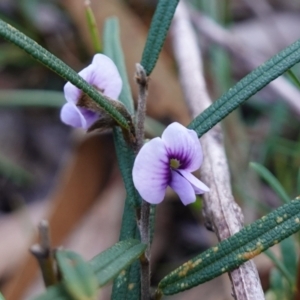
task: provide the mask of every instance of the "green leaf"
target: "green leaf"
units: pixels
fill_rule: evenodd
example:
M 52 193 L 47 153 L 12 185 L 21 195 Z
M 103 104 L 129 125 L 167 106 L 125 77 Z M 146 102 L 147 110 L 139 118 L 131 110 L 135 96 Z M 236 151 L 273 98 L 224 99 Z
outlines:
M 118 163 L 125 186 L 127 197 L 132 207 L 136 208 L 140 207 L 141 199 L 139 195 L 134 186 L 132 178 L 132 170 L 135 157 L 133 150 L 128 146 L 123 137 L 121 130 L 118 128 L 113 128 L 114 141 Z
M 119 100 L 126 106 L 130 113 L 134 113 L 133 103 L 130 86 L 128 81 L 123 54 L 119 39 L 119 30 L 117 18 L 110 18 L 106 20 L 104 28 L 104 54 L 110 57 L 115 63 L 120 73 L 123 83 L 123 85 Z M 127 196 L 133 207 L 140 207 L 141 199 L 136 190 L 132 180 L 132 171 L 135 155 L 132 148 L 129 147 L 124 138 L 120 129 L 116 128 L 113 130 L 114 136 L 114 140 L 117 156 L 119 166 L 125 186 Z
M 280 273 L 281 273 L 282 277 L 286 278 L 286 279 L 289 283 L 291 287 L 294 287 L 295 281 L 294 283 L 294 279 L 289 271 L 286 267 L 281 261 L 281 260 L 276 257 L 272 251 L 268 249 L 268 250 L 265 251 L 265 255 L 267 255 L 272 261 Z
M 95 52 L 98 53 L 102 52 L 101 51 L 101 45 L 100 38 L 96 21 L 95 17 L 89 2 L 85 2 L 85 11 L 88 28 L 90 33 L 91 37 Z
M 126 274 L 125 269 L 141 256 L 141 254 L 146 250 L 146 245 L 142 244 L 137 240 L 132 239 L 119 242 L 112 247 L 94 257 L 90 262 L 92 268 L 97 277 L 99 287 L 103 286 L 120 274 L 124 278 Z
M 297 270 L 297 246 L 293 237 L 292 236 L 280 242 L 280 247 L 281 251 L 282 261 L 285 266 L 290 274 L 291 274 L 292 278 L 296 278 Z
M 119 26 L 118 19 L 114 17 L 106 19 L 104 29 L 104 53 L 112 59 L 116 65 L 121 76 L 123 83 L 122 90 L 119 99 L 126 107 L 130 114 L 134 115 L 134 103 L 132 97 L 131 89 L 128 81 L 127 72 L 122 49 L 120 41 Z
M 288 71 L 287 69 L 287 73 L 293 81 L 298 88 L 300 88 L 300 82 L 298 78 L 295 74 L 290 68 Z
M 46 292 L 43 294 L 33 299 L 36 300 L 70 300 L 70 296 L 65 289 L 62 283 L 60 283 L 60 284 L 47 288 Z
M 139 231 L 137 227 L 135 207 L 139 207 L 141 202 L 140 197 L 135 189 L 132 179 L 132 169 L 135 156 L 132 149 L 129 148 L 123 137 L 121 130 L 115 127 L 113 130 L 114 141 L 118 162 L 125 185 L 127 195 L 125 201 L 122 223 L 120 237 L 120 241 L 133 238 L 140 239 Z M 116 64 L 122 78 L 123 86 L 119 100 L 126 106 L 130 113 L 133 113 L 133 102 L 127 76 L 123 54 L 119 40 L 119 32 L 117 20 L 114 18 L 110 18 L 105 22 L 104 31 L 104 53 L 110 57 Z M 136 261 L 125 270 L 125 275 L 122 274 L 118 276 L 114 282 L 112 294 L 112 300 L 140 300 L 140 265 L 138 261 Z
M 280 183 L 274 175 L 266 168 L 262 165 L 258 163 L 251 162 L 250 165 L 250 167 L 256 171 L 270 186 L 282 200 L 282 201 L 286 203 L 290 201 L 290 199 L 289 197 Z
M 142 56 L 141 64 L 144 68 L 147 74 L 150 75 L 156 64 L 168 31 L 173 17 L 178 4 L 179 0 L 159 0 L 155 13 L 152 20 L 146 43 Z
M 89 300 L 96 299 L 97 295 L 98 286 L 97 285 L 97 279 L 94 273 L 92 268 L 89 263 L 84 261 L 78 254 L 68 250 L 58 250 L 55 255 L 58 264 L 58 268 L 62 276 L 62 283 L 65 288 L 72 297 L 76 300 Z
M 297 193 L 300 193 L 300 167 L 299 167 L 297 176 L 297 180 L 296 185 L 297 183 L 296 189 Z
M 273 80 L 281 75 L 293 66 L 300 61 L 300 39 L 277 54 L 257 68 L 241 80 L 218 99 L 203 112 L 198 116 L 189 124 L 188 128 L 195 130 L 200 137 L 219 122 L 223 119 L 245 101 L 264 87 Z
M 114 282 L 113 288 L 112 295 L 111 299 L 116 300 L 140 300 L 140 265 L 139 261 L 136 261 L 125 270 L 125 277 L 123 274 L 118 276 Z M 140 236 L 136 220 L 136 212 L 127 196 L 125 201 L 120 237 L 120 242 L 127 239 L 134 238 L 140 240 Z
M 116 110 L 112 104 L 93 87 L 90 85 L 80 76 L 72 69 L 55 56 L 39 45 L 34 41 L 10 25 L 0 20 L 0 35 L 4 38 L 17 46 L 26 52 L 36 60 L 43 64 L 50 69 L 68 81 L 69 81 L 84 92 L 92 99 L 105 111 L 122 127 L 128 130 L 130 129 L 129 127 L 128 120 L 120 111 Z
M 0 300 L 5 300 L 5 299 L 0 291 Z
M 0 90 L 0 107 L 18 108 L 19 107 L 48 107 L 59 108 L 65 103 L 64 94 L 61 92 L 56 91 L 38 90 Z
M 254 257 L 287 237 L 300 230 L 300 198 L 291 201 L 251 224 L 245 227 L 240 231 L 234 235 L 190 260 L 166 276 L 159 284 L 157 293 L 168 295 L 178 293 L 212 279 L 222 274 L 233 270 L 246 261 Z
M 282 278 L 282 274 L 275 268 L 273 268 L 270 273 L 270 285 L 275 297 L 275 298 L 272 299 L 281 300 L 287 300 L 285 296 L 284 297 L 285 291 L 285 290 Z
M 165 129 L 166 129 L 166 126 L 158 121 L 148 116 L 147 115 L 145 119 L 145 123 L 144 125 L 146 134 L 151 136 L 152 137 L 160 137 Z

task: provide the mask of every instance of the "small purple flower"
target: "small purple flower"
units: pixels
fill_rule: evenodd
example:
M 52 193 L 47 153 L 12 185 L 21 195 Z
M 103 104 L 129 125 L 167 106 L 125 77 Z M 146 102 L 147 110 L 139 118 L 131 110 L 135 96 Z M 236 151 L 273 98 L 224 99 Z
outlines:
M 91 85 L 95 87 L 100 92 L 112 99 L 116 99 L 118 98 L 122 88 L 122 81 L 116 66 L 110 58 L 102 54 L 96 54 L 93 59 L 91 64 L 78 73 L 79 75 Z M 67 82 L 64 87 L 64 93 L 67 103 L 61 108 L 61 120 L 66 124 L 75 127 L 80 127 L 87 130 L 101 116 L 97 113 L 85 108 L 79 107 L 76 105 L 79 99 L 83 96 L 83 92 L 71 83 Z
M 157 137 L 146 143 L 139 152 L 135 160 L 133 170 L 133 181 L 136 188 L 143 199 L 152 204 L 158 204 L 164 199 L 165 193 L 168 185 L 177 193 L 184 205 L 188 205 L 196 200 L 196 194 L 202 194 L 209 191 L 208 187 L 193 175 L 190 173 L 197 170 L 202 163 L 203 159 L 202 149 L 199 140 L 195 131 L 188 129 L 176 122 L 169 125 L 163 133 L 161 138 Z

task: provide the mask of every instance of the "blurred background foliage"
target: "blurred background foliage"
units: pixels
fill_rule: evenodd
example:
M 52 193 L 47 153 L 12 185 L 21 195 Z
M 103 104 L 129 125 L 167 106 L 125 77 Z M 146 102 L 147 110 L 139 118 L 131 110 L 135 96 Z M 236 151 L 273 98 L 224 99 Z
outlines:
M 11 253 L 18 256 L 12 262 L 0 261 L 0 280 L 4 289 L 11 291 L 10 285 L 25 258 L 26 250 L 32 241 L 33 225 L 42 214 L 33 209 L 34 205 L 46 206 L 57 199 L 57 194 L 65 192 L 63 199 L 72 201 L 73 194 L 69 190 L 85 188 L 80 177 L 81 169 L 74 167 L 78 178 L 75 186 L 67 187 L 69 165 L 75 160 L 88 153 L 80 150 L 88 139 L 81 131 L 72 130 L 61 123 L 59 117 L 59 108 L 64 101 L 62 92 L 64 81 L 53 73 L 37 63 L 13 45 L 0 40 L 0 223 L 5 230 L 0 230 L 4 239 L 17 231 L 27 237 L 20 252 L 15 251 L 20 241 L 11 240 L 0 252 L 0 259 Z M 249 162 L 259 163 L 272 173 L 291 199 L 300 194 L 300 114 L 288 102 L 288 90 L 279 93 L 267 87 L 230 115 L 223 123 L 228 157 L 231 170 L 233 191 L 236 199 L 243 209 L 247 223 L 280 205 L 281 200 L 268 179 L 249 166 Z M 247 49 L 246 57 L 259 57 L 257 65 L 300 37 L 300 3 L 296 0 L 252 0 L 189 0 L 195 19 L 204 14 L 213 20 L 242 43 Z M 0 17 L 26 34 L 78 71 L 88 64 L 92 55 L 90 38 L 85 32 L 84 1 L 36 0 L 2 0 L 0 4 Z M 214 235 L 206 231 L 201 214 L 201 199 L 194 205 L 184 208 L 170 191 L 167 201 L 158 209 L 156 231 L 157 236 L 153 248 L 153 285 L 169 271 L 190 257 L 215 243 Z M 148 28 L 157 1 L 149 0 L 104 0 L 91 4 L 101 33 L 104 17 L 115 14 L 120 18 L 122 39 L 128 70 L 129 78 L 133 78 L 133 62 L 139 61 Z M 160 64 L 153 74 L 153 84 L 150 90 L 149 116 L 153 118 L 147 122 L 146 128 L 149 137 L 160 135 L 162 127 L 174 119 L 186 125 L 190 122 L 180 94 L 175 91 L 179 85 L 172 53 L 171 37 L 167 38 Z M 194 25 L 199 37 L 199 43 L 204 59 L 206 79 L 212 98 L 216 99 L 251 70 L 247 64 L 231 53 L 224 46 L 215 43 Z M 292 277 L 294 285 L 289 285 L 284 276 L 277 275 L 280 269 L 274 258 L 275 270 L 266 258 L 259 258 L 257 262 L 263 285 L 270 299 L 289 299 L 295 287 L 296 269 L 291 270 L 291 263 L 284 259 L 290 256 L 296 261 L 299 241 L 291 238 L 289 247 L 274 248 L 276 255 Z M 70 211 L 62 211 L 56 203 L 51 214 L 69 214 L 70 230 L 56 239 L 62 244 L 80 222 L 79 218 L 90 215 L 87 207 L 77 214 L 70 213 L 78 203 L 74 200 L 67 205 Z M 208 299 L 230 299 L 230 282 L 224 277 L 218 294 L 212 283 L 206 284 L 202 291 Z M 111 182 L 103 184 L 112 189 L 117 185 L 122 189 L 114 157 L 108 166 L 103 167 L 102 172 L 109 175 Z M 300 66 L 296 66 L 284 77 L 299 93 Z M 105 241 L 110 229 L 104 226 L 103 237 L 95 251 L 110 246 L 111 238 Z M 187 291 L 185 299 L 195 299 L 199 292 Z M 101 147 L 111 148 L 111 139 L 106 137 Z M 15 211 L 26 212 L 17 218 L 18 225 L 14 225 Z M 112 208 L 106 208 L 111 218 L 116 218 Z M 87 172 L 86 177 L 97 185 L 97 178 L 91 178 Z M 85 235 L 89 235 L 93 224 L 86 227 Z M 97 152 L 87 161 L 92 165 Z M 65 217 L 61 216 L 62 222 L 57 228 L 64 226 Z M 98 147 L 100 143 L 91 143 L 91 147 Z M 105 210 L 105 205 L 100 204 L 98 209 Z M 113 202 L 118 206 L 122 197 Z M 29 285 L 24 285 L 21 289 L 25 292 Z M 113 236 L 118 237 L 117 225 Z M 88 207 L 95 205 L 91 199 Z M 53 229 L 53 236 L 60 235 Z M 171 299 L 180 299 L 180 295 Z

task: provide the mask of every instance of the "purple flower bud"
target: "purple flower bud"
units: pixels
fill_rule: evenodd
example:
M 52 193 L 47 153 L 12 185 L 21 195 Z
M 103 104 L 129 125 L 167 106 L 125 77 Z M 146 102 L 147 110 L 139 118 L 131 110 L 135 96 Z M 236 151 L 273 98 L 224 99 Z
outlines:
M 188 205 L 196 200 L 196 194 L 202 194 L 209 191 L 208 187 L 191 173 L 197 170 L 201 166 L 203 158 L 202 149 L 199 140 L 195 131 L 188 129 L 176 122 L 169 125 L 163 133 L 161 138 L 155 138 L 145 144 L 138 154 L 135 160 L 133 170 L 133 181 L 136 188 L 143 199 L 152 204 L 159 204 L 164 198 L 167 187 L 169 186 L 177 193 L 184 205 Z
M 110 58 L 102 54 L 96 54 L 93 59 L 91 64 L 78 73 L 87 82 L 105 95 L 115 100 L 119 97 L 122 87 L 122 80 L 116 66 Z M 100 116 L 99 114 L 85 108 L 79 107 L 76 105 L 79 99 L 83 96 L 83 92 L 71 83 L 67 82 L 64 87 L 64 93 L 67 103 L 61 108 L 61 120 L 66 124 L 75 127 L 80 127 L 87 130 Z

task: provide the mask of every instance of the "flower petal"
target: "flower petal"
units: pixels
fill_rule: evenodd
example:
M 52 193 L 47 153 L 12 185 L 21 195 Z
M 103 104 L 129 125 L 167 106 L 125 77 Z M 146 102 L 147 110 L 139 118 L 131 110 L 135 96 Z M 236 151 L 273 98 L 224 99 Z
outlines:
M 210 191 L 209 187 L 208 187 L 201 181 L 192 174 L 184 170 L 177 170 L 185 179 L 189 181 L 189 182 L 192 186 L 195 192 L 195 194 L 202 194 Z
M 148 202 L 152 204 L 157 204 L 161 202 L 164 198 L 166 189 L 171 177 L 169 164 L 169 160 L 167 154 L 163 141 L 159 138 L 154 138 L 143 146 L 137 156 L 134 163 L 133 170 L 133 181 L 136 188 L 143 199 Z
M 73 127 L 87 129 L 99 118 L 99 117 L 100 116 L 93 112 L 86 109 L 77 107 L 74 103 L 70 102 L 68 102 L 62 107 L 60 115 L 61 119 L 64 123 Z
M 68 125 L 78 128 L 81 127 L 85 128 L 86 127 L 86 123 L 85 119 L 79 110 L 79 109 L 74 103 L 68 102 L 62 107 L 60 115 L 62 122 L 63 122 Z
M 97 114 L 97 113 L 87 109 L 79 107 L 79 109 L 84 118 L 86 122 L 86 127 L 84 127 L 82 128 L 87 129 L 91 127 L 101 116 L 102 115 Z
M 172 170 L 171 172 L 172 176 L 172 179 L 169 185 L 170 185 L 173 190 L 177 193 L 180 198 L 180 199 L 184 205 L 187 205 L 196 201 L 196 196 L 193 188 L 189 181 L 187 180 L 177 172 Z
M 122 88 L 122 80 L 116 66 L 112 60 L 108 57 L 102 54 L 96 54 L 93 59 L 92 63 L 78 73 L 83 79 L 101 91 L 107 96 L 111 98 L 116 100 L 119 96 Z M 72 102 L 76 104 L 78 100 L 82 93 L 83 92 L 71 83 L 67 82 L 64 87 L 64 93 L 65 97 L 68 102 Z
M 67 101 L 67 102 L 71 102 L 75 104 L 79 101 L 78 100 L 82 94 L 83 92 L 71 83 L 69 82 L 67 82 L 64 87 L 64 95 Z M 91 78 L 94 76 L 92 75 L 95 71 L 93 70 L 95 69 L 94 66 L 90 65 L 89 66 L 85 68 L 77 74 L 79 75 L 90 84 L 92 84 L 91 82 Z
M 180 169 L 192 172 L 198 169 L 202 163 L 203 157 L 202 149 L 199 140 L 195 131 L 188 129 L 182 125 L 176 122 L 174 122 L 168 126 L 165 130 L 162 135 L 162 139 L 164 142 L 170 157 L 179 160 L 181 164 Z
M 94 85 L 103 91 L 104 94 L 109 97 L 116 100 L 119 96 L 121 92 L 122 88 L 122 80 L 119 73 L 117 68 L 113 61 L 108 57 L 102 54 L 96 54 L 93 59 L 92 64 L 94 68 L 94 72 L 93 72 L 90 84 Z

